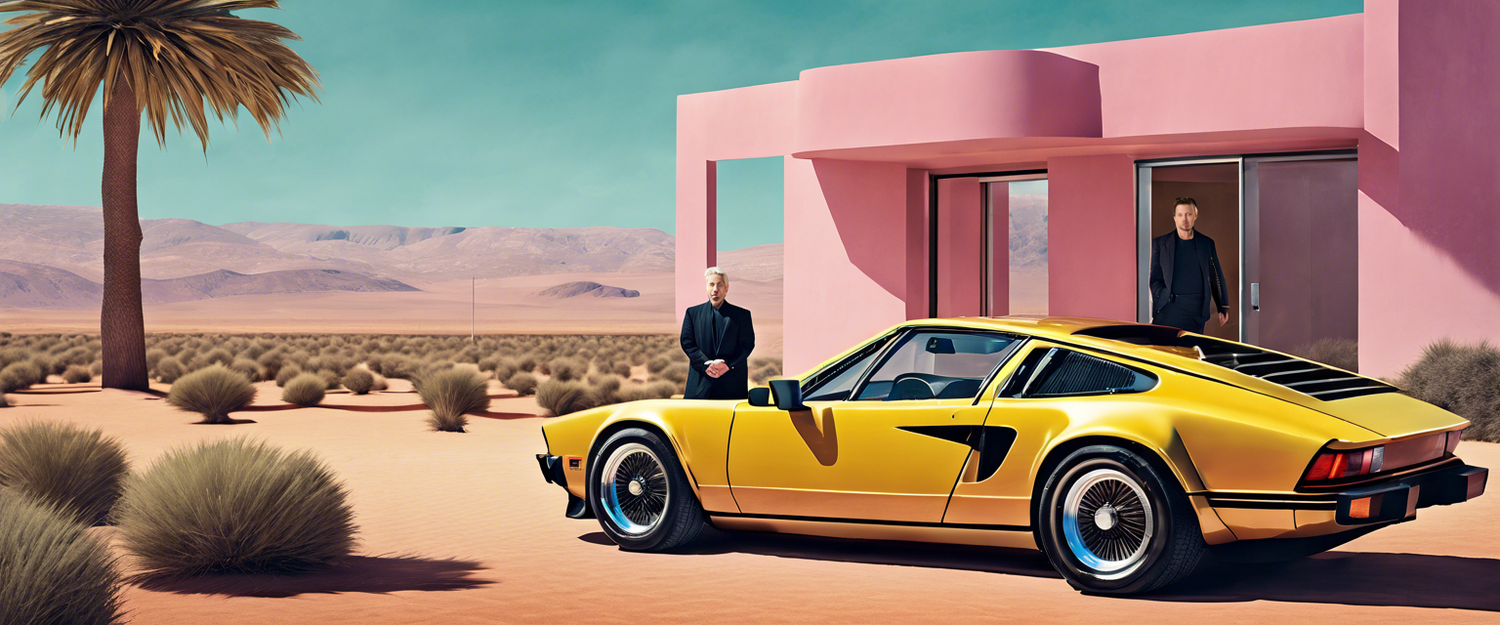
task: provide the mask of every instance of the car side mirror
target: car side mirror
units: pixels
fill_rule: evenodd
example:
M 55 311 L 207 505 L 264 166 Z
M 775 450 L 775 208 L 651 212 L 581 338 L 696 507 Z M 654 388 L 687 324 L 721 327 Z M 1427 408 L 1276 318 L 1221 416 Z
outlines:
M 809 409 L 803 403 L 799 380 L 794 379 L 769 380 L 770 390 L 777 408 L 789 412 Z
M 751 406 L 762 407 L 769 407 L 774 405 L 771 396 L 771 389 L 767 387 L 757 387 L 748 390 L 748 401 Z

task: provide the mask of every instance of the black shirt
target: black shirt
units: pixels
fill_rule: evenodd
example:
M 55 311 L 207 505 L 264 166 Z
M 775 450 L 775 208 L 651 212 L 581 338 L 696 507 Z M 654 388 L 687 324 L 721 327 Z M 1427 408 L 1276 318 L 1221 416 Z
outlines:
M 1177 235 L 1171 290 L 1172 294 L 1203 294 L 1203 269 L 1200 265 L 1198 250 L 1200 244 L 1197 236 L 1191 239 L 1184 239 Z
M 712 307 L 712 316 L 714 336 L 711 339 L 711 343 L 714 354 L 718 355 L 719 347 L 719 337 L 723 336 L 723 331 L 727 324 L 727 319 L 720 307 Z

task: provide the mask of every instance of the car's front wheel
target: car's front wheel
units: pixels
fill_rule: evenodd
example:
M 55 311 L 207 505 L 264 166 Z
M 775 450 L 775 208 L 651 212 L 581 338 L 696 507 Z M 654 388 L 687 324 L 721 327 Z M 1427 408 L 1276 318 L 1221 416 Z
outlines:
M 1098 444 L 1074 451 L 1058 464 L 1043 489 L 1038 514 L 1038 530 L 1041 545 L 1055 567 L 1076 589 L 1106 594 L 1131 594 L 1145 592 L 1176 582 L 1196 568 L 1207 550 L 1192 508 L 1172 476 L 1162 472 L 1134 452 L 1118 447 Z
M 618 431 L 608 438 L 588 464 L 587 500 L 606 535 L 624 549 L 642 551 L 664 551 L 686 544 L 698 535 L 704 523 L 702 510 L 670 445 L 654 432 L 636 427 Z

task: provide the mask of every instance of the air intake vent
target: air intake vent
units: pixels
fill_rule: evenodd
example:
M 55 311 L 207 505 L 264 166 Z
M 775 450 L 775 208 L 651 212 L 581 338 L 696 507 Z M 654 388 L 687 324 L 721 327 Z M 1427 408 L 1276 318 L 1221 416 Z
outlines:
M 1365 395 L 1398 391 L 1394 387 L 1374 379 L 1344 372 L 1312 361 L 1261 350 L 1251 346 L 1201 336 L 1179 335 L 1175 329 L 1149 325 L 1119 325 L 1096 327 L 1078 331 L 1075 335 L 1091 336 L 1144 345 L 1195 348 L 1201 360 L 1274 383 L 1325 401 L 1329 401 Z

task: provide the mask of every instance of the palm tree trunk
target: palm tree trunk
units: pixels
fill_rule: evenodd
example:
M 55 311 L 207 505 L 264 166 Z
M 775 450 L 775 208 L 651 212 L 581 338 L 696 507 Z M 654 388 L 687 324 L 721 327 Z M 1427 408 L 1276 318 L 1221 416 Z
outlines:
M 137 107 L 133 90 L 122 78 L 117 83 L 104 110 L 103 127 L 105 147 L 102 187 L 104 234 L 104 274 L 101 319 L 101 344 L 103 360 L 102 386 L 108 388 L 149 390 L 141 294 L 139 250 L 142 238 L 138 215 L 136 192 L 137 162 L 141 113 Z

